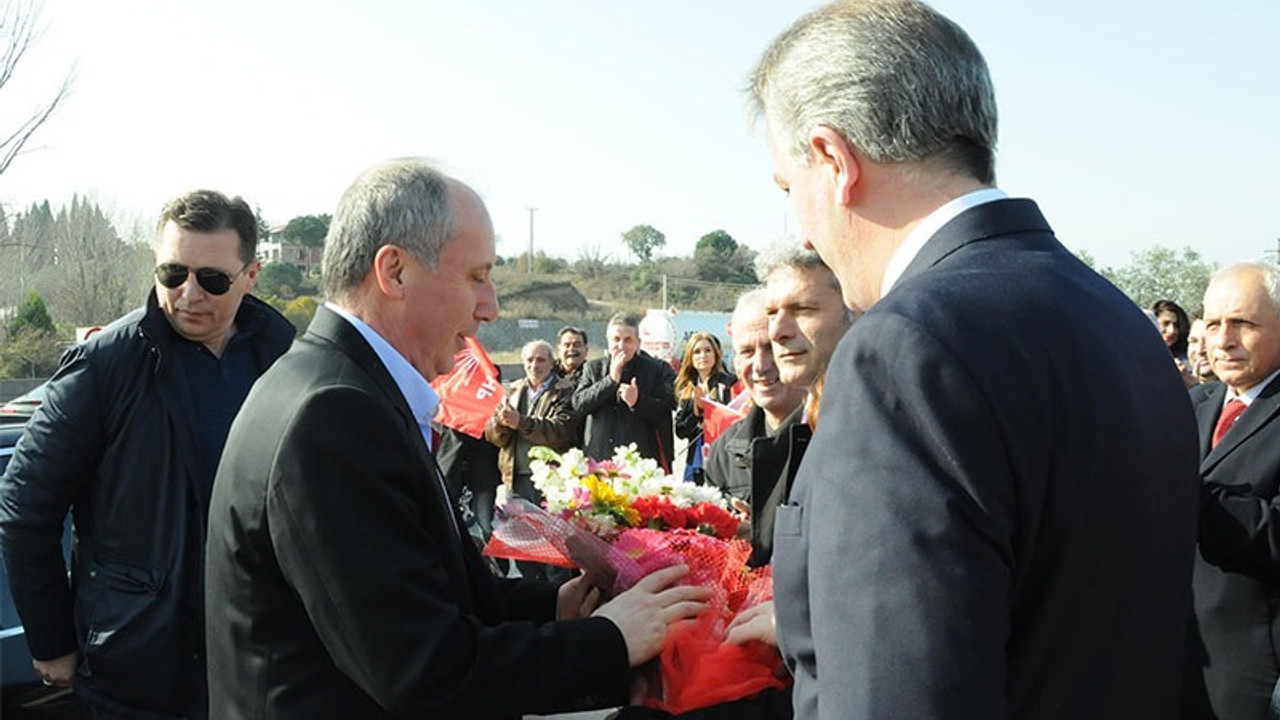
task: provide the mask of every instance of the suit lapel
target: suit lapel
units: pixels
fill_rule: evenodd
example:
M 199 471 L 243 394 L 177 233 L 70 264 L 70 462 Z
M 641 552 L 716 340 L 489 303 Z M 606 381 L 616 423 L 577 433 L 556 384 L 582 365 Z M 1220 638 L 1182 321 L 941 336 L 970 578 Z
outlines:
M 1219 445 L 1206 455 L 1201 465 L 1202 474 L 1207 475 L 1217 463 L 1266 425 L 1280 412 L 1280 382 L 1272 381 L 1249 406 L 1225 435 Z M 1222 409 L 1222 403 L 1227 387 L 1223 385 L 1221 392 L 1212 393 L 1218 400 L 1217 404 L 1211 406 L 1214 425 Z
M 928 240 L 903 273 L 897 284 L 935 265 L 962 247 L 974 242 L 1009 235 L 1031 233 L 1044 233 L 1052 235 L 1052 230 L 1034 202 L 1026 199 L 1004 199 L 982 204 L 966 210 L 948 222 Z

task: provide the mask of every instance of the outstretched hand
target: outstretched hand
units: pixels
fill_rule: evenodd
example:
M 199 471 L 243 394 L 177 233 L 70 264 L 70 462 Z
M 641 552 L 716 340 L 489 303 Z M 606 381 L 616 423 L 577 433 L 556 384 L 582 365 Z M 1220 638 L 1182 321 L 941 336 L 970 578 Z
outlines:
M 680 565 L 654 572 L 643 579 L 633 587 L 597 609 L 592 615 L 608 618 L 618 627 L 626 643 L 630 667 L 636 667 L 653 658 L 660 652 L 668 627 L 672 622 L 694 617 L 704 610 L 709 592 L 708 588 L 675 584 L 689 572 L 686 566 Z

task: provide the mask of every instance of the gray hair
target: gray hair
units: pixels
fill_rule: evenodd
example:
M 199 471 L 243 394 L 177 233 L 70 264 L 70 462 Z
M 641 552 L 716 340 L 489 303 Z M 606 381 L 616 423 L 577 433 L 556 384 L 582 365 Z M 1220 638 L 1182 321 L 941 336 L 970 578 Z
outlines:
M 629 327 L 638 332 L 640 320 L 639 315 L 631 312 L 621 311 L 614 314 L 607 322 L 607 326 L 620 326 Z
M 521 360 L 523 361 L 532 348 L 539 348 L 545 351 L 548 359 L 554 359 L 554 352 L 552 346 L 547 341 L 540 339 L 536 339 L 528 342 L 521 348 Z
M 741 320 L 746 317 L 757 316 L 762 319 L 766 316 L 767 308 L 767 291 L 763 288 L 755 288 L 745 292 L 739 296 L 731 316 L 729 334 L 732 335 L 733 320 Z
M 1209 278 L 1210 284 L 1232 276 L 1246 274 L 1254 274 L 1260 277 L 1264 287 L 1276 308 L 1280 314 L 1280 269 L 1270 264 L 1259 262 L 1239 262 L 1215 272 Z
M 756 256 L 754 263 L 757 278 L 764 281 L 775 272 L 781 269 L 788 269 L 804 271 L 813 270 L 825 271 L 831 285 L 837 292 L 841 289 L 835 274 L 816 251 L 804 248 L 800 243 L 794 240 L 784 240 L 771 244 Z
M 994 183 L 994 153 L 997 137 L 997 107 L 987 65 L 976 45 L 959 26 L 918 0 L 837 1 L 804 15 L 778 37 L 766 51 L 752 75 L 750 105 L 756 120 L 764 116 L 776 141 L 794 157 L 807 162 L 809 156 L 808 133 L 819 127 L 829 127 L 875 163 L 931 160 L 948 169 L 963 172 L 986 184 Z
M 432 270 L 436 269 L 444 246 L 459 232 L 450 193 L 450 178 L 421 158 L 401 158 L 385 162 L 363 172 L 344 193 L 332 219 L 325 242 L 322 263 L 322 276 L 325 295 L 332 299 L 340 299 L 361 283 L 371 269 L 378 249 L 386 245 L 398 245 Z

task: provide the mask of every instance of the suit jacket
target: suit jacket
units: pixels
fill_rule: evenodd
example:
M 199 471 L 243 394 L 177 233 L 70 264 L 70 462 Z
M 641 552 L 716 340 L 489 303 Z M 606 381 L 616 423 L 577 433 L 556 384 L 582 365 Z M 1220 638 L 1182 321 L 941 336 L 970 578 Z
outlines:
M 675 371 L 666 363 L 638 350 L 633 358 L 622 369 L 620 382 L 613 381 L 609 373 L 609 356 L 589 361 L 584 365 L 574 396 L 574 410 L 584 417 L 584 451 L 590 458 L 603 459 L 612 457 L 616 447 L 634 442 L 641 456 L 657 460 L 666 472 L 670 472 L 673 446 L 672 413 L 676 406 L 674 395 Z M 640 397 L 634 407 L 629 407 L 616 396 L 620 385 L 629 383 L 634 377 L 637 383 Z
M 1173 717 L 1178 712 L 1181 653 L 1189 609 L 1198 497 L 1194 420 L 1178 373 L 1149 320 L 1121 293 L 1062 247 L 1031 200 L 1002 200 L 969 209 L 947 223 L 925 244 L 894 288 L 862 317 L 841 341 L 829 365 L 820 422 L 799 470 L 789 505 L 778 508 L 775 523 L 774 570 L 778 633 L 795 680 L 796 717 L 850 720 L 865 718 L 1086 718 L 1100 720 Z
M 498 463 L 503 482 L 510 487 L 513 481 L 517 450 L 522 448 L 525 453 L 531 446 L 544 445 L 558 452 L 563 452 L 579 444 L 581 439 L 581 422 L 573 410 L 572 399 L 576 384 L 573 380 L 552 376 L 549 380 L 551 386 L 544 390 L 531 407 L 522 412 L 518 429 L 499 424 L 494 417 L 490 419 L 485 429 L 485 439 L 499 448 Z M 528 378 L 521 378 L 507 385 L 507 400 L 511 407 L 518 408 L 522 394 L 528 387 Z
M 511 718 L 588 704 L 613 705 L 626 697 L 629 675 L 624 639 L 612 622 L 597 618 L 554 623 L 555 588 L 547 584 L 500 581 L 488 574 L 475 547 L 458 535 L 459 520 L 443 490 L 438 467 L 405 400 L 384 365 L 355 328 L 331 310 L 321 308 L 306 334 L 253 389 L 231 431 L 213 492 L 206 576 L 210 705 L 221 718 Z
M 1198 631 L 1187 659 L 1193 668 L 1189 676 L 1187 718 L 1268 718 L 1269 701 L 1279 673 L 1276 651 L 1280 646 L 1280 612 L 1275 601 L 1280 592 L 1280 516 L 1276 506 L 1280 493 L 1280 385 L 1272 381 L 1237 420 L 1216 448 L 1209 450 L 1211 437 L 1224 403 L 1227 386 L 1219 383 L 1195 387 L 1190 391 L 1200 431 L 1201 473 L 1204 479 L 1199 545 L 1194 577 L 1195 608 Z

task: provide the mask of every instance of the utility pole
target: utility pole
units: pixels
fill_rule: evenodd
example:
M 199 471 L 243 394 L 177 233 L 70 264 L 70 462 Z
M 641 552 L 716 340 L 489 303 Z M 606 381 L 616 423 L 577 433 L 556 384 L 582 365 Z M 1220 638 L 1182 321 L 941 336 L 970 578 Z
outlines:
M 533 270 L 534 250 L 534 217 L 538 208 L 534 207 L 528 207 L 529 217 L 529 243 L 526 270 L 527 274 L 532 274 Z
M 662 276 L 662 309 L 667 311 L 668 305 L 667 282 L 668 277 L 665 273 Z

